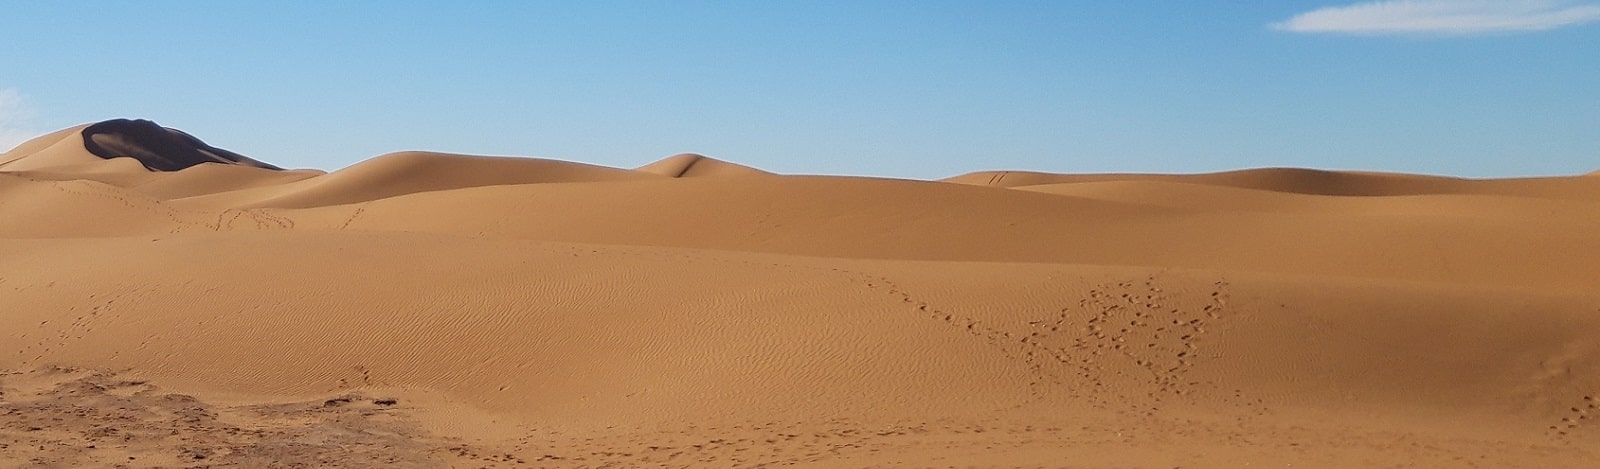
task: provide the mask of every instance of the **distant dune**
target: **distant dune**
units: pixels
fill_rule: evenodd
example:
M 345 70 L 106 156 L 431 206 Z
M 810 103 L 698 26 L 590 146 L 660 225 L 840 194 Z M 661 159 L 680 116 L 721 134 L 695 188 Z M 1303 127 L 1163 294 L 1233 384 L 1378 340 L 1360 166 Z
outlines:
M 772 174 L 758 169 L 723 161 L 697 154 L 686 153 L 671 156 L 641 167 L 637 171 L 672 177 L 731 176 L 769 175 Z
M 697 154 L 678 154 L 632 170 L 553 160 L 414 152 L 389 153 L 333 172 L 281 169 L 147 121 L 117 120 L 64 129 L 0 154 L 0 292 L 0 450 L 0 467 L 336 465 L 346 467 L 757 467 L 1593 467 L 1600 451 L 1600 179 L 1584 176 L 1492 179 L 1274 168 L 1191 175 L 980 172 L 934 181 L 781 175 Z
M 97 159 L 114 160 L 118 158 L 130 158 L 149 170 L 177 171 L 203 163 L 221 163 L 274 169 L 278 168 L 223 149 L 212 147 L 196 138 L 175 129 L 165 128 L 146 120 L 117 119 L 72 128 L 43 136 L 21 145 L 12 151 L 0 156 L 0 170 L 12 171 L 88 164 Z

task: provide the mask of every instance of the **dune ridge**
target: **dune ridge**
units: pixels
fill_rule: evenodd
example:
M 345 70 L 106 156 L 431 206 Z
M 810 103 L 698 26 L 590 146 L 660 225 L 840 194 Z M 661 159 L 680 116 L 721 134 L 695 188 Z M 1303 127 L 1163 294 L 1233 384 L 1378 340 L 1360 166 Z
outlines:
M 636 171 L 657 174 L 677 178 L 687 177 L 771 175 L 771 173 L 754 168 L 711 158 L 703 155 L 691 153 L 682 153 L 665 158 L 637 168 Z
M 233 164 L 271 169 L 280 169 L 275 166 L 257 161 L 230 151 L 208 145 L 196 138 L 176 129 L 166 128 L 147 120 L 116 119 L 89 125 L 82 130 L 85 148 L 91 153 L 102 158 L 131 157 L 151 170 L 176 171 L 203 163 Z
M 301 208 L 356 203 L 415 193 L 432 192 L 463 188 L 531 184 L 616 181 L 646 179 L 652 176 L 626 170 L 553 160 L 462 155 L 430 152 L 398 152 L 379 156 L 340 170 L 279 186 L 258 188 L 250 191 L 235 191 L 217 197 L 232 205 L 283 208 Z
M 336 171 L 283 170 L 142 120 L 72 127 L 28 141 L 0 158 L 0 322 L 0 413 L 0 462 L 42 465 L 156 467 L 338 462 L 349 467 L 843 466 L 1108 467 L 1590 467 L 1600 435 L 1600 181 L 1588 176 L 1488 179 L 1274 168 L 1191 175 L 974 173 L 936 181 L 775 174 L 695 154 L 678 154 L 632 170 L 545 159 L 410 152 L 389 153 Z
M 1436 176 L 1367 172 L 1347 172 L 1292 168 L 1261 168 L 1203 174 L 1059 174 L 1020 171 L 992 171 L 971 173 L 944 179 L 945 182 L 1011 188 L 1119 181 L 1144 181 L 1198 184 L 1296 194 L 1359 197 L 1458 194 L 1483 194 L 1592 200 L 1600 200 L 1600 195 L 1590 182 L 1570 176 L 1478 180 Z

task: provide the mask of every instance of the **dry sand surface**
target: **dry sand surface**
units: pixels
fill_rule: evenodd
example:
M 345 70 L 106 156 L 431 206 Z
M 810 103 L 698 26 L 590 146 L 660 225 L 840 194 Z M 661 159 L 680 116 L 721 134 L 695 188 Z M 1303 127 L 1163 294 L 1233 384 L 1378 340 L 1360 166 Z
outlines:
M 0 156 L 0 449 L 0 467 L 1056 467 L 1089 468 L 1393 467 L 1600 468 L 1600 179 L 1589 176 L 1480 180 L 1393 174 L 1266 169 L 1195 175 L 1070 175 L 1012 172 L 975 173 L 940 181 L 778 175 L 689 153 L 631 170 L 549 160 L 409 152 L 381 156 L 338 171 L 282 170 L 144 121 L 111 121 L 50 133 Z

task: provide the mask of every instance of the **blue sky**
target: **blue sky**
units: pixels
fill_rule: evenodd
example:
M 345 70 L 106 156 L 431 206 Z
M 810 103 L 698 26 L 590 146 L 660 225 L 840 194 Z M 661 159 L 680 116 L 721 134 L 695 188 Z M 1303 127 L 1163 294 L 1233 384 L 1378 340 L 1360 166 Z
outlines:
M 0 34 L 0 147 L 24 136 L 114 117 L 147 118 L 197 135 L 210 143 L 281 165 L 334 169 L 386 152 L 412 149 L 553 158 L 630 168 L 679 152 L 697 152 L 778 172 L 935 178 L 988 168 L 1063 172 L 1197 172 L 1269 166 L 1400 171 L 1479 177 L 1581 173 L 1600 167 L 1600 0 L 1227 1 L 1035 1 L 974 1 L 320 2 L 7 2 Z

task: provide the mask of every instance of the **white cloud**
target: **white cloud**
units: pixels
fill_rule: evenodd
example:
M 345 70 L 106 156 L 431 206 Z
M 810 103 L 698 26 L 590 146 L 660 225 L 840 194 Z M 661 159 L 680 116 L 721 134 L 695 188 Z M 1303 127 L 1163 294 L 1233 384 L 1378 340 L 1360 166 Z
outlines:
M 15 89 L 0 89 L 0 153 L 8 151 L 17 145 L 36 136 L 36 132 L 28 127 L 34 115 L 33 110 L 26 105 L 24 96 Z
M 1600 20 L 1600 4 L 1581 4 L 1568 0 L 1388 0 L 1359 3 L 1345 6 L 1327 7 L 1300 14 L 1282 22 L 1271 24 L 1274 29 L 1306 33 L 1336 33 L 1366 35 L 1404 34 L 1461 35 L 1546 30 Z

